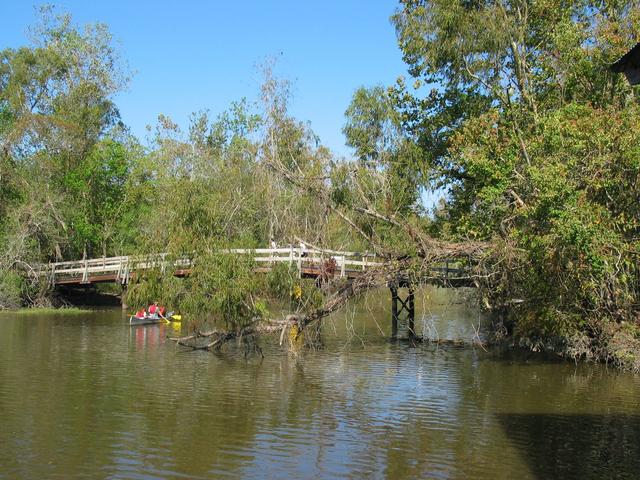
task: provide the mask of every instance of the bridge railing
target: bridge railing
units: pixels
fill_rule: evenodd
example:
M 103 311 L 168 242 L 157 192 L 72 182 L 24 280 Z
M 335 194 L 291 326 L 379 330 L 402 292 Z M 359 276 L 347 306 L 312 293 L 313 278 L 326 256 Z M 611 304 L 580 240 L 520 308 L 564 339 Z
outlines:
M 175 258 L 166 253 L 146 255 L 108 257 L 51 263 L 40 267 L 39 271 L 40 275 L 47 275 L 51 284 L 64 283 L 90 283 L 94 281 L 112 281 L 123 284 L 128 283 L 133 273 L 140 270 L 160 269 L 163 274 L 168 271 L 185 273 L 193 266 L 194 260 L 189 257 Z M 382 265 L 382 259 L 371 253 L 330 250 L 310 249 L 289 246 L 278 248 L 250 249 L 233 249 L 221 250 L 221 253 L 253 256 L 253 260 L 263 269 L 268 269 L 275 264 L 283 263 L 295 266 L 300 277 L 306 273 L 318 274 L 329 266 L 327 262 L 332 258 L 333 274 L 342 277 L 355 276 L 372 268 Z M 445 280 L 455 280 L 468 276 L 468 271 L 460 261 L 453 260 L 432 267 L 431 270 L 435 277 Z
M 48 275 L 52 285 L 65 278 L 75 278 L 80 283 L 90 283 L 92 278 L 111 276 L 113 281 L 125 284 L 129 281 L 132 273 L 136 271 L 160 268 L 163 273 L 168 269 L 190 269 L 193 265 L 193 260 L 187 257 L 179 258 L 172 258 L 166 253 L 149 255 L 106 257 L 73 261 L 56 262 L 41 266 L 39 275 Z M 381 265 L 380 259 L 371 253 L 347 252 L 328 250 L 310 249 L 295 247 L 265 249 L 228 249 L 220 252 L 243 255 L 253 255 L 255 263 L 262 264 L 288 263 L 297 267 L 298 273 L 301 277 L 304 267 L 319 267 L 332 258 L 335 262 L 335 270 L 342 278 L 350 272 L 359 271 L 365 271 L 369 268 Z

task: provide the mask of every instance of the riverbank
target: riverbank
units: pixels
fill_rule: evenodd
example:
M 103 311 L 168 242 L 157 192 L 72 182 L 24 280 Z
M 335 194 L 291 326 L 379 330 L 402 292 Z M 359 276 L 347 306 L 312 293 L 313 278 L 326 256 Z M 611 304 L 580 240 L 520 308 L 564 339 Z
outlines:
M 600 321 L 591 323 L 586 327 L 570 335 L 561 336 L 536 337 L 518 334 L 517 327 L 515 333 L 508 333 L 508 329 L 501 324 L 487 324 L 487 342 L 492 345 L 499 345 L 505 348 L 525 348 L 535 352 L 545 352 L 557 355 L 562 358 L 573 361 L 599 363 L 636 373 L 640 372 L 640 326 L 627 322 Z
M 59 315 L 77 315 L 94 313 L 96 310 L 74 307 L 26 307 L 28 308 L 8 309 L 0 310 L 0 315 L 23 316 Z

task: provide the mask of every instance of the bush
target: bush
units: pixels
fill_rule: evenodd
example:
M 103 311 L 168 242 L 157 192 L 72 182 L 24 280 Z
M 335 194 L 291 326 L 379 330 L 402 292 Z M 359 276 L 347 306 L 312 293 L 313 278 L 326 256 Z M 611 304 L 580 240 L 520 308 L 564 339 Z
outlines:
M 14 272 L 4 270 L 0 270 L 0 309 L 7 308 L 17 308 L 23 305 L 23 301 L 22 294 L 24 286 L 24 279 L 18 274 Z
M 298 280 L 298 274 L 296 266 L 283 263 L 278 263 L 273 266 L 266 276 L 266 286 L 268 292 L 272 298 L 289 299 L 292 295 L 292 290 L 294 285 Z

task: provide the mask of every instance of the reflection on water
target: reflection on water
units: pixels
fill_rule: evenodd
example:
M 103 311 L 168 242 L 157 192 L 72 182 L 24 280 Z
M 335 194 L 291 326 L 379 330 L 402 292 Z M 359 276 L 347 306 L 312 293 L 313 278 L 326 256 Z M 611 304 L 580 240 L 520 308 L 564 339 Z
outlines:
M 640 378 L 597 366 L 550 362 L 536 356 L 523 360 L 472 349 L 389 343 L 381 333 L 389 330 L 386 295 L 377 295 L 329 320 L 325 329 L 326 348 L 293 357 L 280 349 L 276 339 L 264 342 L 265 359 L 244 359 L 242 353 L 185 352 L 164 339 L 173 332 L 168 324 L 130 328 L 120 311 L 99 312 L 80 318 L 59 316 L 25 317 L 0 316 L 0 410 L 4 421 L 0 433 L 0 478 L 329 478 L 344 477 L 363 478 L 635 478 L 640 470 Z M 442 301 L 442 291 L 425 292 L 421 312 L 442 339 L 472 335 L 479 315 L 451 301 Z
M 640 414 L 574 414 L 501 414 L 497 416 L 508 437 L 522 449 L 522 453 L 534 474 L 539 478 L 561 478 L 592 479 L 633 477 L 637 478 L 640 473 Z
M 166 324 L 155 325 L 134 326 L 129 329 L 130 341 L 134 341 L 137 350 L 142 350 L 146 348 L 153 348 L 157 347 L 164 342 L 168 334 Z

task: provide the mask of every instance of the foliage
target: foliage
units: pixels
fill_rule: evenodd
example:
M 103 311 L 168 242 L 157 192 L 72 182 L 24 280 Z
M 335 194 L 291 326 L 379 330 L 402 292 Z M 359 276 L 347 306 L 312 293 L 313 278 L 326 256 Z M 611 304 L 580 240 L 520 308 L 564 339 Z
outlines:
M 446 238 L 491 240 L 495 248 L 485 293 L 486 303 L 494 309 L 504 310 L 513 331 L 520 339 L 563 339 L 564 343 L 587 334 L 592 340 L 591 351 L 600 351 L 599 358 L 607 358 L 607 324 L 622 325 L 639 317 L 638 210 L 640 164 L 637 96 L 622 77 L 611 74 L 608 66 L 637 41 L 640 12 L 638 2 L 565 2 L 553 1 L 447 2 L 437 0 L 403 2 L 393 18 L 401 48 L 417 87 L 430 89 L 426 95 L 412 95 L 402 80 L 391 90 L 407 134 L 425 150 L 430 188 L 447 187 L 448 197 L 435 212 L 436 221 L 429 228 L 432 233 Z
M 128 78 L 126 68 L 111 43 L 111 37 L 105 24 L 89 25 L 82 30 L 74 26 L 69 15 L 58 15 L 48 6 L 41 10 L 41 22 L 32 30 L 34 41 L 31 46 L 0 51 L 0 210 L 7 209 L 0 217 L 0 239 L 4 251 L 0 263 L 10 268 L 16 260 L 34 262 L 69 256 L 77 258 L 85 254 L 102 254 L 111 249 L 116 239 L 117 219 L 127 216 L 118 210 L 117 199 L 122 195 L 131 163 L 136 161 L 136 142 L 123 132 L 112 96 L 126 85 Z
M 308 313 L 312 312 L 321 307 L 324 301 L 323 295 L 320 289 L 317 287 L 315 279 L 303 279 L 294 285 L 292 292 L 292 297 L 297 311 Z
M 272 298 L 279 299 L 277 298 L 286 299 L 292 298 L 296 297 L 294 288 L 297 284 L 298 278 L 298 272 L 296 266 L 285 263 L 278 263 L 273 265 L 265 277 L 266 286 L 269 294 Z
M 24 279 L 18 274 L 14 272 L 5 270 L 0 270 L 0 309 L 9 308 L 17 308 L 22 306 L 22 297 L 24 285 Z
M 11 315 L 29 316 L 54 315 L 79 315 L 77 316 L 93 313 L 94 310 L 71 307 L 56 308 L 52 307 L 30 307 L 28 308 L 22 308 L 12 311 Z
M 636 0 L 619 2 L 568 2 L 553 0 L 530 2 L 522 0 L 487 2 L 422 0 L 403 2 L 392 18 L 403 54 L 418 88 L 427 92 L 413 96 L 402 79 L 392 90 L 407 131 L 424 150 L 428 168 L 434 169 L 432 179 L 439 173 L 443 184 L 464 180 L 467 172 L 450 163 L 452 159 L 448 152 L 450 139 L 465 121 L 471 120 L 493 109 L 499 111 L 503 121 L 508 121 L 512 136 L 518 137 L 527 126 L 534 126 L 540 112 L 556 109 L 567 103 L 589 103 L 599 106 L 625 103 L 630 90 L 622 78 L 613 75 L 607 67 L 636 40 L 640 16 Z
M 188 282 L 188 295 L 184 304 L 184 310 L 194 315 L 206 312 L 225 322 L 228 327 L 232 327 L 237 330 L 242 327 L 267 313 L 265 305 L 258 297 L 260 284 L 253 271 L 254 264 L 250 257 L 224 254 L 211 254 L 197 257 L 196 263 Z
M 357 89 L 349 106 L 345 113 L 346 123 L 343 129 L 348 145 L 354 148 L 359 161 L 357 165 L 336 166 L 333 170 L 334 200 L 351 208 L 355 205 L 363 204 L 390 215 L 410 216 L 417 207 L 421 177 L 422 154 L 415 144 L 403 135 L 400 113 L 394 107 L 393 98 L 383 87 L 377 86 L 370 89 L 362 88 Z M 366 223 L 360 225 L 366 229 L 372 227 Z M 347 185 L 343 182 L 348 179 L 352 181 Z M 351 192 L 348 197 L 344 192 Z
M 573 333 L 582 328 L 595 311 L 601 321 L 633 318 L 638 296 L 637 285 L 638 272 L 636 242 L 640 212 L 634 198 L 638 198 L 639 158 L 635 146 L 640 136 L 634 126 L 640 112 L 636 105 L 623 110 L 596 108 L 571 104 L 540 119 L 539 132 L 526 138 L 531 157 L 530 165 L 518 165 L 516 156 L 504 152 L 518 152 L 517 142 L 500 133 L 477 136 L 471 141 L 465 128 L 456 139 L 452 149 L 464 162 L 474 181 L 465 182 L 465 189 L 454 189 L 453 196 L 457 204 L 448 211 L 452 231 L 466 236 L 484 236 L 501 231 L 502 241 L 518 251 L 516 266 L 506 271 L 501 284 L 492 287 L 502 295 L 529 300 L 516 313 L 520 332 L 542 336 Z M 523 309 L 538 312 L 539 323 L 521 320 L 531 317 Z M 469 214 L 468 204 L 472 202 L 478 213 Z M 491 158 L 505 159 L 501 162 L 490 163 Z
M 254 263 L 250 257 L 218 253 L 199 253 L 194 255 L 194 266 L 189 276 L 181 279 L 163 273 L 160 269 L 146 270 L 135 276 L 127 291 L 126 301 L 134 308 L 145 307 L 156 300 L 162 305 L 167 305 L 185 315 L 193 326 L 200 325 L 209 321 L 223 324 L 229 329 L 236 331 L 268 314 L 265 302 L 259 297 L 263 286 L 254 273 Z

